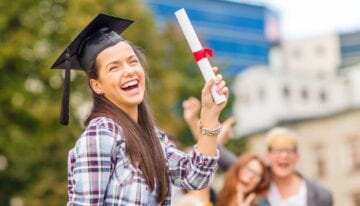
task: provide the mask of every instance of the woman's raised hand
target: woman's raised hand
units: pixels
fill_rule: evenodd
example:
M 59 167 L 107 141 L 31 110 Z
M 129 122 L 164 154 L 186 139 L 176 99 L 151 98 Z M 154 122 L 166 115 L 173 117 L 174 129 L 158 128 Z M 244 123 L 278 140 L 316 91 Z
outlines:
M 217 87 L 217 93 L 225 95 L 226 99 L 228 98 L 229 93 L 229 89 L 226 86 L 226 84 L 222 77 L 222 75 L 218 74 L 217 75 L 218 69 L 217 67 L 213 67 L 213 69 L 216 75 L 215 79 L 210 80 L 206 82 L 202 90 L 201 99 L 201 105 L 200 120 L 203 125 L 209 128 L 213 128 L 217 126 L 218 122 L 214 123 L 213 124 L 214 120 L 218 120 L 220 113 L 225 107 L 227 103 L 227 100 L 220 104 L 216 104 L 213 99 L 211 93 L 211 87 L 214 85 L 218 86 Z

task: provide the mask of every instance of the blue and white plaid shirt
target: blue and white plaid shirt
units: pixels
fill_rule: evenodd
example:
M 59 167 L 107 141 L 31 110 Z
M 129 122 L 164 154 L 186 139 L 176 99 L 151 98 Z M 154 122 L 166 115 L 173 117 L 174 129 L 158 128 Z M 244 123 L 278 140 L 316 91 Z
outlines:
M 69 198 L 68 205 L 137 205 L 141 206 L 148 205 L 156 205 L 156 193 L 149 191 L 149 188 L 140 170 L 132 164 L 125 148 L 125 141 L 123 136 L 121 127 L 109 118 L 99 117 L 92 120 L 77 142 L 74 148 L 70 150 L 68 160 L 68 190 Z M 217 168 L 218 154 L 214 157 L 205 156 L 199 153 L 195 146 L 191 156 L 176 149 L 169 143 L 165 134 L 159 131 L 158 134 L 164 153 L 166 156 L 169 175 L 172 183 L 179 187 L 192 190 L 205 188 L 211 180 Z M 166 206 L 171 205 L 170 194 L 161 205 Z

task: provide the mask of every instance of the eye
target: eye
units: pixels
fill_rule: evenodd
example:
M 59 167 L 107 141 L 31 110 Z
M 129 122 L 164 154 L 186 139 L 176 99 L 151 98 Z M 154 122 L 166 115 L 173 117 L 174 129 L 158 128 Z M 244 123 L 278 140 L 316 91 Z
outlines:
M 118 69 L 118 67 L 116 66 L 112 66 L 114 67 L 110 67 L 109 70 L 110 71 L 114 71 Z
M 132 60 L 131 59 L 129 63 L 131 64 L 129 65 L 136 65 L 139 61 L 137 59 L 133 59 Z

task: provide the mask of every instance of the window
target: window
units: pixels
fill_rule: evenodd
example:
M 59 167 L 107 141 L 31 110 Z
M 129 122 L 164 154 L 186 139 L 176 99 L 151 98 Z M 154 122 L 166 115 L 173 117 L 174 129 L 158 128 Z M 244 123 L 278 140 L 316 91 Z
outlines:
M 306 88 L 303 88 L 301 92 L 301 95 L 304 101 L 307 101 L 308 99 L 308 90 L 307 92 Z
M 319 97 L 320 95 L 320 99 L 321 103 L 325 103 L 326 102 L 328 97 L 327 96 L 326 92 L 323 90 L 321 90 L 320 93 Z
M 350 136 L 349 141 L 349 150 L 351 162 L 352 164 L 352 168 L 355 170 L 360 170 L 360 138 L 360 134 L 358 134 Z
M 319 178 L 323 178 L 326 174 L 326 165 L 325 161 L 324 148 L 323 146 L 319 144 L 314 147 L 314 151 L 316 164 L 316 176 Z
M 264 102 L 265 98 L 265 91 L 263 87 L 260 87 L 258 91 L 258 95 L 260 102 Z
M 284 85 L 283 89 L 282 93 L 283 91 L 283 97 L 284 95 L 285 99 L 289 99 L 290 93 L 290 91 L 287 85 Z

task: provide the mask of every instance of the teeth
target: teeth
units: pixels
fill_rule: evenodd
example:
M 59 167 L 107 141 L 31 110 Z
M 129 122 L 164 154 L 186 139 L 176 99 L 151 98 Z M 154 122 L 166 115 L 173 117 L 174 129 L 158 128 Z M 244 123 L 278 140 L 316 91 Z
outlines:
M 124 88 L 136 85 L 138 83 L 137 80 L 133 80 L 128 82 L 122 87 Z

